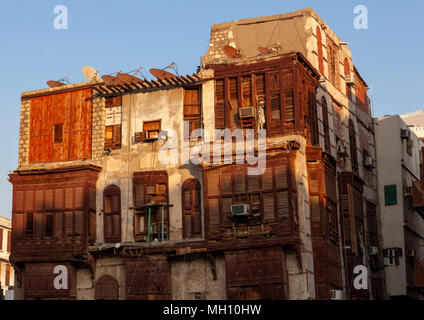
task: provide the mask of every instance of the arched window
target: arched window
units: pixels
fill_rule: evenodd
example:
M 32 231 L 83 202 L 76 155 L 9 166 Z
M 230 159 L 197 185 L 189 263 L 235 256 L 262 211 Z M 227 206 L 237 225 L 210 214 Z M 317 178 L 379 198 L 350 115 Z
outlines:
M 322 39 L 321 31 L 318 25 L 316 28 L 317 47 L 318 59 L 319 70 L 322 76 L 324 76 L 324 67 L 323 58 Z
M 183 234 L 183 238 L 193 238 L 201 236 L 201 225 L 200 202 L 200 183 L 195 179 L 188 179 L 183 183 L 182 190 L 182 212 Z
M 350 75 L 350 67 L 349 62 L 347 58 L 345 58 L 344 61 L 344 70 L 345 76 Z M 351 90 L 348 84 L 346 82 L 346 94 L 351 100 Z
M 95 288 L 95 299 L 98 300 L 119 300 L 119 284 L 117 280 L 113 277 L 108 275 L 104 275 L 99 278 L 96 283 Z
M 352 166 L 352 170 L 356 172 L 358 168 L 357 148 L 356 140 L 356 136 L 354 124 L 352 120 L 350 118 L 349 123 L 349 133 L 350 149 Z
M 121 242 L 121 210 L 120 189 L 114 185 L 109 185 L 104 191 L 104 241 L 110 243 Z
M 324 146 L 325 150 L 327 153 L 331 153 L 330 139 L 329 126 L 328 109 L 327 102 L 325 97 L 322 97 L 322 102 L 321 100 L 322 108 L 323 121 L 324 139 Z

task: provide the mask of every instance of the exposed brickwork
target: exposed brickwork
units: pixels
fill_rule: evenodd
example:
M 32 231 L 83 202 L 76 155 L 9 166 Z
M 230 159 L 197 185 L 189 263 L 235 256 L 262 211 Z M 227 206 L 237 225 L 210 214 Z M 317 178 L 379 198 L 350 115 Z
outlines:
M 19 145 L 19 152 L 18 167 L 20 168 L 24 166 L 28 165 L 29 150 L 30 118 L 30 111 L 31 101 L 28 99 L 26 99 L 21 102 L 20 122 Z
M 93 103 L 92 134 L 92 159 L 93 161 L 97 160 L 101 160 L 104 153 L 105 124 L 105 98 L 95 98 L 93 99 Z

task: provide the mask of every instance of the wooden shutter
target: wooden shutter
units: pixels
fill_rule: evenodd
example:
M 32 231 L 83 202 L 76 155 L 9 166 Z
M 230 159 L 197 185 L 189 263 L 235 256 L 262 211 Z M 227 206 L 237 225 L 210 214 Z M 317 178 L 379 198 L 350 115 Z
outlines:
M 289 216 L 289 195 L 288 191 L 283 191 L 279 192 L 276 192 L 277 204 L 278 219 L 287 219 Z
M 255 81 L 256 87 L 255 85 L 256 92 L 256 96 L 261 97 L 263 97 L 265 94 L 265 75 L 263 74 L 256 74 L 255 77 Z
M 207 177 L 207 187 L 208 195 L 219 195 L 220 193 L 220 173 L 218 172 L 209 172 L 206 177 Z
M 274 189 L 273 184 L 273 168 L 271 167 L 267 167 L 265 170 L 264 174 L 262 176 L 262 190 L 266 191 L 267 190 L 272 190 Z
M 322 97 L 322 104 L 321 102 L 322 108 L 323 123 L 324 135 L 324 147 L 327 153 L 331 153 L 330 142 L 329 124 L 328 111 L 328 107 L 327 102 L 325 97 Z
M 34 224 L 33 221 L 33 213 L 26 213 L 25 216 L 25 234 L 30 235 L 34 234 L 33 233 Z
M 275 174 L 276 188 L 288 188 L 288 187 L 287 166 L 285 165 L 281 166 L 276 166 L 275 169 Z
M 43 231 L 44 227 L 43 222 L 43 214 L 39 213 L 36 213 L 35 216 L 35 235 L 36 237 L 40 237 L 43 236 Z
M 215 198 L 213 199 L 208 199 L 208 211 L 209 225 L 212 226 L 218 226 L 219 224 L 220 219 L 219 217 L 220 213 L 219 198 Z
M 3 249 L 3 229 L 0 228 L 0 251 L 4 250 Z M 0 270 L 1 272 L 1 268 Z
M 53 214 L 46 214 L 45 217 L 45 236 L 49 237 L 53 236 Z
M 350 234 L 352 252 L 356 254 L 358 253 L 357 246 L 356 230 L 355 211 L 355 207 L 354 192 L 352 187 L 349 183 L 347 186 L 348 196 L 349 214 Z
M 84 233 L 84 212 L 82 211 L 76 211 L 75 214 L 75 233 L 79 235 L 83 235 Z
M 75 208 L 82 208 L 83 206 L 83 188 L 81 187 L 76 187 L 75 190 Z
M 263 204 L 264 220 L 268 221 L 270 220 L 274 220 L 275 218 L 275 206 L 274 193 L 264 193 L 263 196 Z
M 139 208 L 143 206 L 145 202 L 144 197 L 144 185 L 135 185 L 135 204 L 137 208 Z
M 56 212 L 54 218 L 54 236 L 58 238 L 62 237 L 63 233 L 64 221 L 64 214 L 61 212 Z
M 64 194 L 63 189 L 56 189 L 55 192 L 55 201 L 54 208 L 60 210 L 64 208 Z
M 242 79 L 241 87 L 242 89 L 242 107 L 248 107 L 252 106 L 252 91 L 251 89 L 252 85 L 251 76 L 243 76 Z
M 225 80 L 221 79 L 220 80 L 216 80 L 215 85 L 216 86 L 215 91 L 215 128 L 218 129 L 224 129 L 225 127 L 225 96 L 224 81 Z
M 24 209 L 24 191 L 15 191 L 14 194 L 14 211 L 23 211 Z
M 26 191 L 25 192 L 25 209 L 26 211 L 35 209 L 34 208 L 34 204 L 33 206 L 34 201 L 33 196 L 33 192 L 32 190 L 28 190 Z
M 72 209 L 74 208 L 73 201 L 73 193 L 74 189 L 72 188 L 66 188 L 65 191 L 65 208 L 68 209 Z
M 100 277 L 97 281 L 95 285 L 95 299 L 98 300 L 118 300 L 119 298 L 119 284 L 117 280 L 111 276 L 107 275 L 105 275 Z
M 109 185 L 104 191 L 104 241 L 109 243 L 120 242 L 121 240 L 121 213 L 120 190 L 116 185 Z
M 73 212 L 65 212 L 64 217 L 64 225 L 65 235 L 70 236 L 68 235 L 72 235 L 73 231 Z
M 43 190 L 36 190 L 35 193 L 35 201 L 36 205 L 35 206 L 35 210 L 42 210 L 44 205 L 44 194 Z
M 14 218 L 13 222 L 13 226 L 12 227 L 15 234 L 15 231 L 17 235 L 23 235 L 25 227 L 24 222 L 24 214 L 22 213 L 13 213 L 13 218 Z
M 196 236 L 200 236 L 201 232 L 200 200 L 200 184 L 197 180 L 193 179 L 188 179 L 183 183 L 182 190 L 182 200 L 183 238 L 190 238 Z
M 286 124 L 289 123 L 294 123 L 295 121 L 294 95 L 293 91 L 287 91 L 289 92 L 285 92 L 285 100 L 284 98 L 285 104 L 285 119 L 284 119 Z
M 45 209 L 53 209 L 53 190 L 46 190 L 45 193 Z

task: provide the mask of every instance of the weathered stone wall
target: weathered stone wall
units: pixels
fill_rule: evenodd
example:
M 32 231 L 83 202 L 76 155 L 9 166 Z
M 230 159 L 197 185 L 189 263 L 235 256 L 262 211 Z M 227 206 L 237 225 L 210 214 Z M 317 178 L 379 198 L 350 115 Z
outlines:
M 28 165 L 29 151 L 30 117 L 30 113 L 31 103 L 30 99 L 24 99 L 21 101 L 20 120 L 19 143 L 18 169 L 27 165 Z

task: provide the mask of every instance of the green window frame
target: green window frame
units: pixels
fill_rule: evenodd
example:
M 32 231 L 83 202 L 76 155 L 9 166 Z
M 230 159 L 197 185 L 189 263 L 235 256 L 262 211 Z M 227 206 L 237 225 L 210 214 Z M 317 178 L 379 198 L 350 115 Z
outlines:
M 397 205 L 397 190 L 396 185 L 386 185 L 388 186 L 384 186 L 385 204 L 387 206 L 393 205 Z

